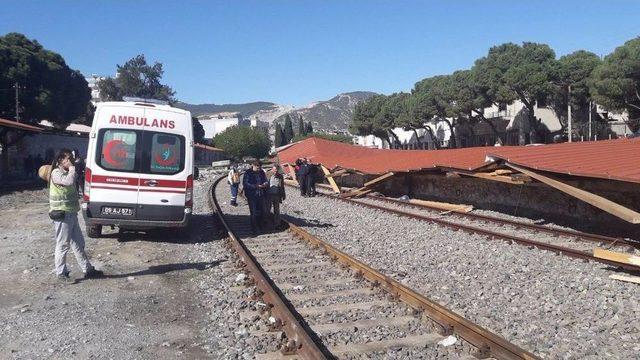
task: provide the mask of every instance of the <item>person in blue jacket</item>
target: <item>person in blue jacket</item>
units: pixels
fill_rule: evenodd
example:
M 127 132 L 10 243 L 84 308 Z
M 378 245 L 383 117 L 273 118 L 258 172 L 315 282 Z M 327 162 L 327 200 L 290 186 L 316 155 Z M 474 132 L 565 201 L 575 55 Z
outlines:
M 261 169 L 259 160 L 255 160 L 251 163 L 252 167 L 244 173 L 243 180 L 243 186 L 245 195 L 247 199 L 250 211 L 250 216 L 251 228 L 254 233 L 262 229 L 263 225 L 264 205 L 266 193 L 269 184 L 265 172 Z

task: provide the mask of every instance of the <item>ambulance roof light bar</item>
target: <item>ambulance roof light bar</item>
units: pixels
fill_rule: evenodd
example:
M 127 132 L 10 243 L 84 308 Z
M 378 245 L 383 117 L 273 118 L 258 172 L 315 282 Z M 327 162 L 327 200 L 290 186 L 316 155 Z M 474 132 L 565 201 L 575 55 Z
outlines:
M 150 99 L 134 97 L 123 97 L 123 101 L 130 102 L 135 102 L 151 104 L 163 105 L 167 105 L 170 103 L 167 101 L 154 99 Z

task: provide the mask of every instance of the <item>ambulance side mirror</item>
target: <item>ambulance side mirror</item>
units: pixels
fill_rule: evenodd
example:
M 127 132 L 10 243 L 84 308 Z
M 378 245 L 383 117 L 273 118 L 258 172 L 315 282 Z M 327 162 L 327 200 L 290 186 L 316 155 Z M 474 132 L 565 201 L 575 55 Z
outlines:
M 194 167 L 193 176 L 194 180 L 200 179 L 199 178 L 200 174 L 199 173 L 199 169 L 198 167 Z

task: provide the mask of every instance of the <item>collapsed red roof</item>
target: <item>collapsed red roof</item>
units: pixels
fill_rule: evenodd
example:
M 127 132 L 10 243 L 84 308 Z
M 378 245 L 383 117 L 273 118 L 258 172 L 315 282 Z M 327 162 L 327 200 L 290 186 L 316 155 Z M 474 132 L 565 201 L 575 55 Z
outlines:
M 624 181 L 640 183 L 640 137 L 630 139 L 624 139 L 584 142 L 565 143 L 523 147 L 494 148 L 487 152 L 489 156 L 532 169 L 571 175 Z
M 279 151 L 278 156 L 281 163 L 294 163 L 297 158 L 307 157 L 312 163 L 322 164 L 330 169 L 341 168 L 354 170 L 369 174 L 380 174 L 388 172 L 404 172 L 439 168 L 463 170 L 469 171 L 478 169 L 496 160 L 500 159 L 529 168 L 565 174 L 627 181 L 640 183 L 640 139 L 627 139 L 531 146 L 480 147 L 442 150 L 398 150 L 374 149 L 316 138 L 308 138 Z

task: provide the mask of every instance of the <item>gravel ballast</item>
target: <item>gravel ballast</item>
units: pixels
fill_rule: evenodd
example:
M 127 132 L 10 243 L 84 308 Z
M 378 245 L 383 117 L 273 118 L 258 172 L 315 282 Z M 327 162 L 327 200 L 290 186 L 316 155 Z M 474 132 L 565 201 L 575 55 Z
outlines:
M 295 189 L 287 188 L 288 197 L 282 208 L 288 219 L 344 251 L 390 275 L 460 314 L 468 319 L 545 358 L 568 358 L 572 359 L 597 358 L 637 358 L 640 347 L 640 293 L 638 285 L 609 279 L 614 272 L 602 264 L 572 259 L 549 252 L 487 239 L 479 235 L 473 235 L 426 222 L 409 219 L 323 197 L 303 198 Z

